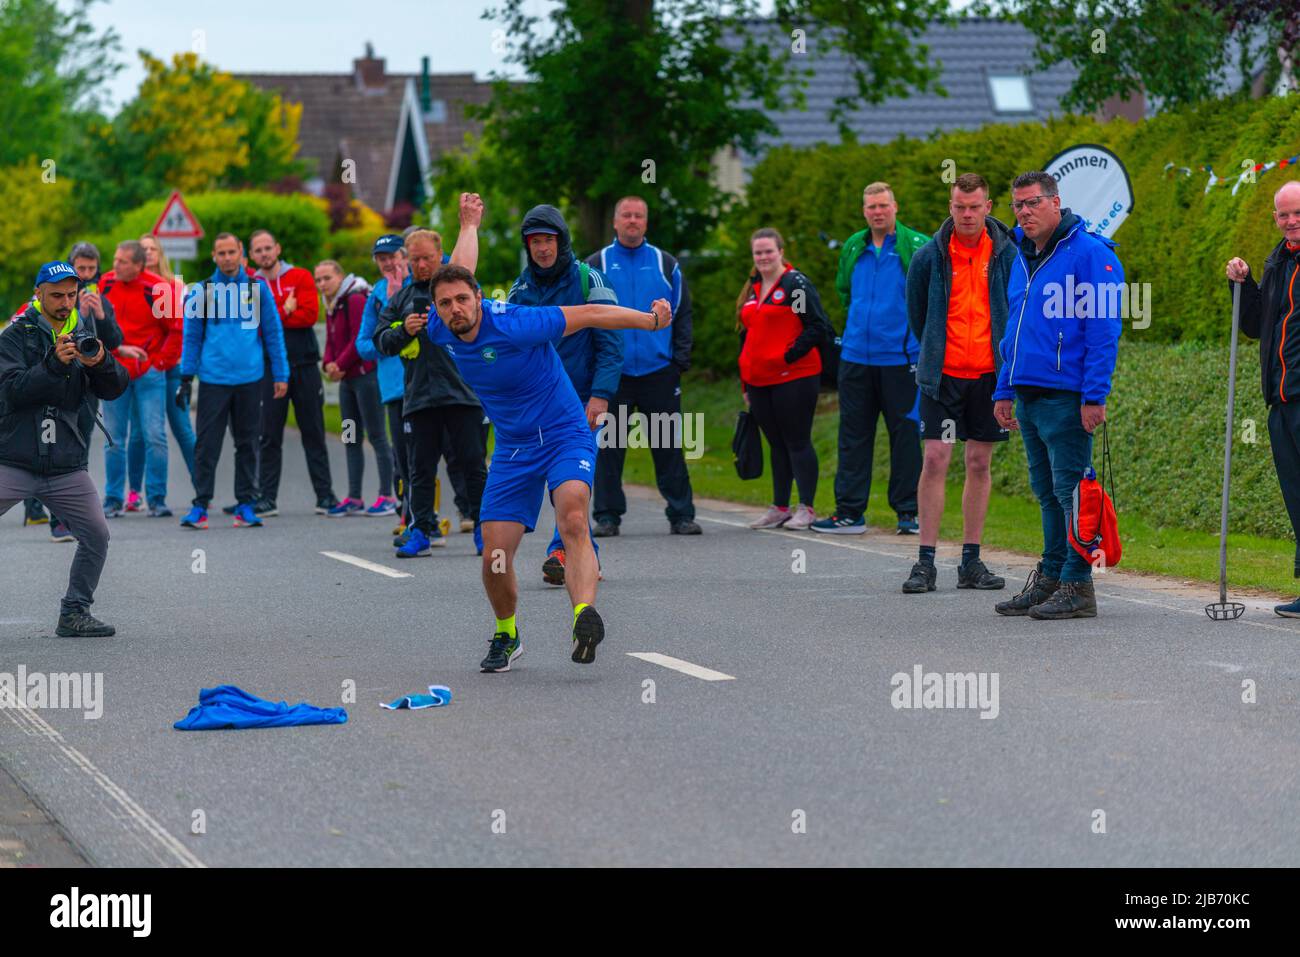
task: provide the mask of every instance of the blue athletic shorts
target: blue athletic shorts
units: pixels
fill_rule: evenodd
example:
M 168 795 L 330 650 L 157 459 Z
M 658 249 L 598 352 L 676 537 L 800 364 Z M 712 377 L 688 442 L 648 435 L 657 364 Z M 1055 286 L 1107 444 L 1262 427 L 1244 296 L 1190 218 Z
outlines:
M 504 521 L 521 523 L 529 533 L 534 530 L 542 505 L 544 492 L 549 488 L 551 494 L 562 482 L 577 479 L 592 487 L 596 458 L 596 445 L 594 435 L 559 435 L 539 445 L 517 448 L 495 446 L 482 498 L 480 521 Z

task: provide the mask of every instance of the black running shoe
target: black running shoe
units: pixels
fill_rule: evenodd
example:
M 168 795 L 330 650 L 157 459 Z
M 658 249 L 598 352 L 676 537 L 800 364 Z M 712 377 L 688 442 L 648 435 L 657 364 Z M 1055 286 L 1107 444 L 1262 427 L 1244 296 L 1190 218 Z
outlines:
M 933 564 L 918 562 L 913 565 L 909 577 L 902 586 L 902 592 L 907 593 L 923 593 L 936 590 L 937 569 Z
M 976 559 L 958 566 L 958 589 L 999 590 L 1005 588 L 1005 580 L 1001 577 L 992 574 L 980 559 Z
M 480 664 L 482 673 L 489 673 L 508 672 L 511 668 L 511 662 L 522 654 L 522 650 L 518 627 L 514 638 L 505 632 L 496 632 L 490 641 L 489 652 Z
M 618 536 L 620 532 L 619 526 L 611 522 L 602 521 L 598 521 L 595 525 L 592 531 L 593 537 L 597 538 Z
M 332 494 L 317 499 L 315 507 L 315 513 L 319 515 L 327 515 L 331 509 L 335 508 L 340 504 L 338 499 Z
M 115 628 L 100 621 L 84 610 L 60 615 L 56 629 L 56 635 L 62 637 L 109 637 L 115 635 Z
M 550 553 L 543 564 L 543 577 L 546 584 L 561 586 L 565 585 L 565 549 L 559 548 Z
M 263 497 L 255 502 L 253 508 L 254 514 L 259 517 L 269 517 L 278 516 L 278 508 L 275 500 Z
M 576 663 L 594 663 L 596 647 L 604 637 L 604 623 L 592 605 L 588 605 L 578 616 L 574 626 L 572 635 L 574 646 L 571 660 Z
M 698 535 L 702 534 L 702 529 L 694 520 L 681 520 L 670 524 L 670 533 L 680 535 Z

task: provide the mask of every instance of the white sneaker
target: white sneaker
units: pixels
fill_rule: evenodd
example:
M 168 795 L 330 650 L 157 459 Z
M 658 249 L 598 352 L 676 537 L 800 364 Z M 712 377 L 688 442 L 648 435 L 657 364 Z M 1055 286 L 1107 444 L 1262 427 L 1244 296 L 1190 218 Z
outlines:
M 799 504 L 796 508 L 790 520 L 785 524 L 785 528 L 796 530 L 807 530 L 817 518 L 813 509 L 803 504 Z
M 789 509 L 771 505 L 761 518 L 749 525 L 753 529 L 764 529 L 780 527 L 791 519 L 791 513 Z

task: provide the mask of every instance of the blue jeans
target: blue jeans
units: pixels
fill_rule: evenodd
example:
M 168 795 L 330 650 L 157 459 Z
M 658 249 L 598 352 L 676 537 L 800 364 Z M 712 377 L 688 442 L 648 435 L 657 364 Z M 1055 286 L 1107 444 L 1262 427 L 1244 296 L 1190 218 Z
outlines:
M 175 406 L 174 397 L 180 386 L 181 374 L 178 365 L 166 372 L 165 408 L 167 420 L 179 446 L 188 471 L 192 480 L 194 471 L 195 432 L 187 410 Z M 127 450 L 128 457 L 129 489 L 139 492 L 143 489 L 143 484 L 146 449 L 143 431 L 137 415 L 133 413 L 131 421 L 130 438 Z
M 146 445 L 145 466 L 150 505 L 165 505 L 167 485 L 167 445 L 165 416 L 166 392 L 166 374 L 156 369 L 152 369 L 144 375 L 130 382 L 126 391 L 117 399 L 102 403 L 105 424 L 114 444 L 105 446 L 106 480 L 104 493 L 105 501 L 123 502 L 127 468 L 127 451 L 128 433 L 133 419 L 138 419 L 140 433 Z
M 1017 393 L 1016 409 L 1028 464 L 1030 485 L 1040 504 L 1044 539 L 1042 558 L 1042 574 L 1049 578 L 1069 582 L 1091 581 L 1091 566 L 1068 542 L 1066 527 L 1067 517 L 1072 508 L 1074 490 L 1091 462 L 1092 436 L 1081 426 L 1080 393 L 1056 391 L 1040 397 L 1030 397 Z

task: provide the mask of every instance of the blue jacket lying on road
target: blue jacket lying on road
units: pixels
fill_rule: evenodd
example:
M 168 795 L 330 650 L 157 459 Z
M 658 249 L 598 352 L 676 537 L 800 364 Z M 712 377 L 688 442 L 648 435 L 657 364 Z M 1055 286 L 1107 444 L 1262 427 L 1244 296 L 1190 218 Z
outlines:
M 261 728 L 347 723 L 347 714 L 344 708 L 319 708 L 303 702 L 292 706 L 283 701 L 275 703 L 258 698 L 235 686 L 222 685 L 217 687 L 201 689 L 198 706 L 191 709 L 185 717 L 174 724 L 176 730 L 201 730 Z

